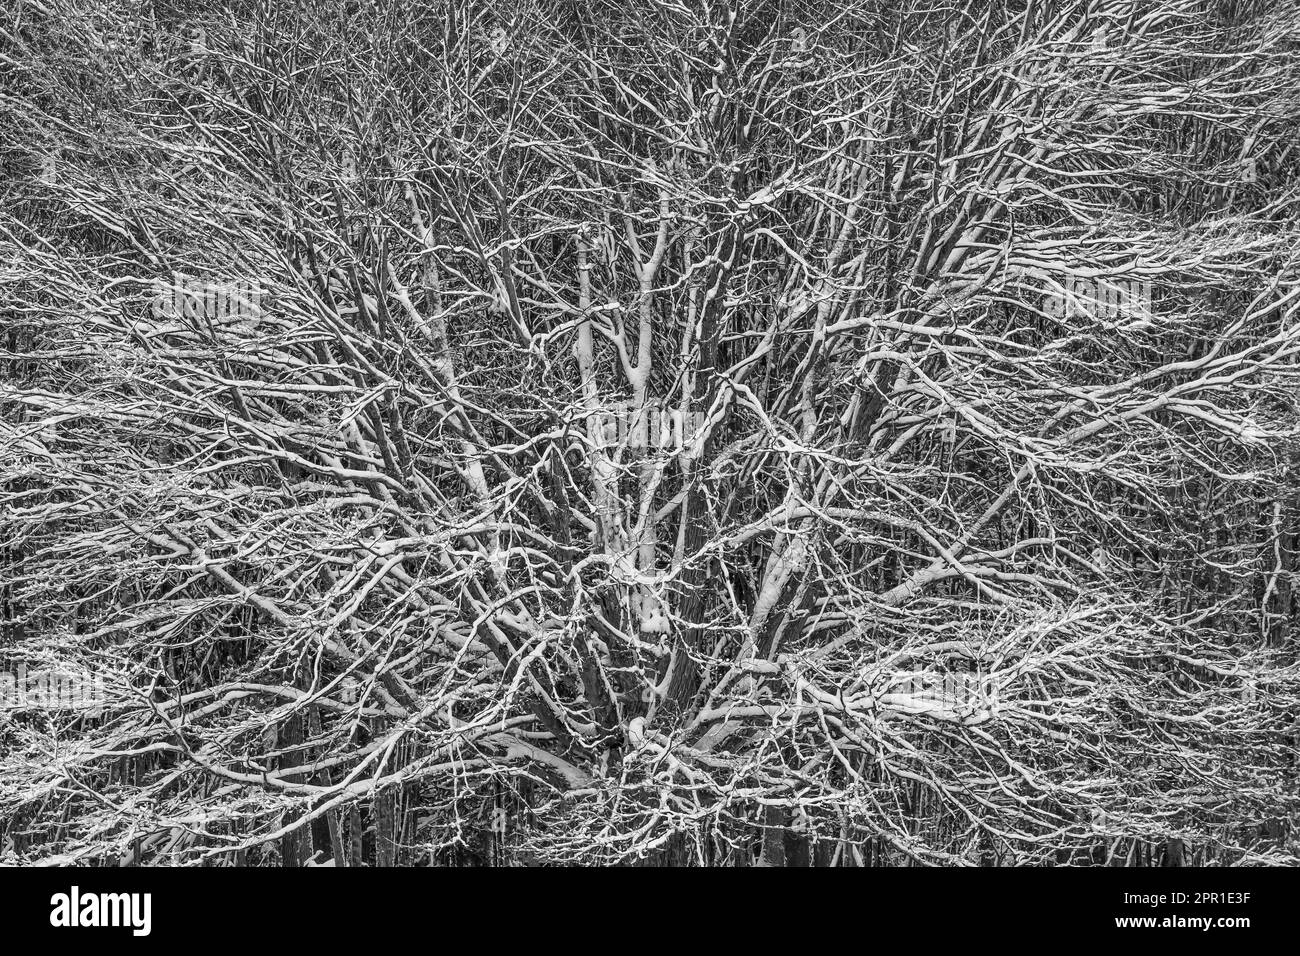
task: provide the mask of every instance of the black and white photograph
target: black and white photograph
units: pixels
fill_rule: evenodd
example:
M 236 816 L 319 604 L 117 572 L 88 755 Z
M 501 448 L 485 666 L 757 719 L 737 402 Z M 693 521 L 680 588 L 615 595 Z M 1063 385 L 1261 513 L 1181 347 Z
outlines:
M 1250 901 L 1213 873 L 1296 867 L 1300 848 L 1300 4 L 1277 0 L 4 0 L 0 28 L 0 866 L 59 873 L 61 892 L 30 919 L 54 927 L 146 927 L 144 900 L 96 896 L 119 873 L 276 871 L 276 886 L 326 885 L 289 869 L 958 868 L 1113 871 L 1201 870 L 1187 893 L 1097 903 L 1098 922 L 1132 913 L 1245 929 Z

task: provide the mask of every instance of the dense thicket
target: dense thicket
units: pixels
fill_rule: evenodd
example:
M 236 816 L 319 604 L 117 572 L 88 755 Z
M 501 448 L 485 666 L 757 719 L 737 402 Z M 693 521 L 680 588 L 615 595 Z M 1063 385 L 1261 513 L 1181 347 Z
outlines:
M 567 2 L 165 3 L 146 0 L 10 0 L 1 30 L 0 530 L 4 660 L 102 678 L 108 695 L 100 711 L 0 711 L 0 860 L 89 862 L 906 864 L 1297 862 L 1297 464 L 1299 8 L 1285 0 L 985 0 L 981 2 Z

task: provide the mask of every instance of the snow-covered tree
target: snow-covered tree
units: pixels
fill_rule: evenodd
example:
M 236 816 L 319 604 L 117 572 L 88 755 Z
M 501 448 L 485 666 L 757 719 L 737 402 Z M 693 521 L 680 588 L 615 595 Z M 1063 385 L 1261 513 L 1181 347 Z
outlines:
M 1297 862 L 1296 457 L 1300 288 L 1295 161 L 1300 12 L 1282 0 L 991 0 L 979 3 L 778 2 L 390 2 L 294 7 L 261 1 L 165 16 L 143 0 L 41 0 L 5 29 L 4 134 L 22 149 L 0 218 L 0 497 L 5 657 L 99 674 L 107 695 L 100 713 L 0 711 L 0 859 L 251 863 L 548 862 L 772 865 Z M 181 288 L 256 290 L 256 309 L 157 307 Z

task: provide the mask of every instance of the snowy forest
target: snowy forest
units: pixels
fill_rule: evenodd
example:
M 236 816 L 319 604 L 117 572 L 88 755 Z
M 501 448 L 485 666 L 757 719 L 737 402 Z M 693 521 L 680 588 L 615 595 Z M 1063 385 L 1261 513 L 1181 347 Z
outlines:
M 1279 0 L 7 0 L 0 18 L 0 863 L 105 866 L 1173 866 L 1300 865 L 1300 5 Z

